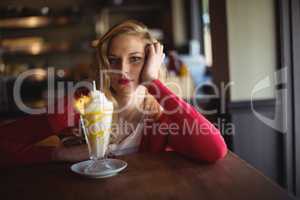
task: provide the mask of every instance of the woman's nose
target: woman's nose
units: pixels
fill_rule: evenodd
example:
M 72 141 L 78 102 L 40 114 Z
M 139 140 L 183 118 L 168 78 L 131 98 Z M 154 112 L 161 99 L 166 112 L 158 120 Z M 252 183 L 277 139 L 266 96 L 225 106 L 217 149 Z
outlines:
M 121 72 L 124 74 L 128 74 L 129 72 L 130 67 L 128 63 L 126 61 L 122 61 L 121 66 Z

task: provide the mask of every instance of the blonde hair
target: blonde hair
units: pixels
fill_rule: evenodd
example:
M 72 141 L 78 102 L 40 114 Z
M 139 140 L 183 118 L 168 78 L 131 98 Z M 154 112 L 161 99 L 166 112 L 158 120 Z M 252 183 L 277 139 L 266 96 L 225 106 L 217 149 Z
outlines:
M 107 57 L 108 53 L 108 49 L 111 42 L 114 37 L 125 34 L 135 35 L 139 36 L 145 40 L 147 44 L 157 43 L 157 41 L 151 34 L 148 29 L 143 23 L 133 20 L 127 20 L 123 22 L 114 26 L 109 30 L 98 40 L 97 47 L 97 54 L 99 65 L 99 72 L 109 70 L 109 62 Z M 147 93 L 145 98 L 143 107 L 145 112 L 152 113 L 150 116 L 154 118 L 158 118 L 161 113 L 160 105 L 153 96 Z M 101 80 L 101 88 L 107 97 L 111 100 L 116 104 L 113 93 L 110 83 L 110 79 L 108 73 L 101 73 L 100 82 Z M 165 74 L 162 67 L 159 74 L 159 79 L 163 79 Z

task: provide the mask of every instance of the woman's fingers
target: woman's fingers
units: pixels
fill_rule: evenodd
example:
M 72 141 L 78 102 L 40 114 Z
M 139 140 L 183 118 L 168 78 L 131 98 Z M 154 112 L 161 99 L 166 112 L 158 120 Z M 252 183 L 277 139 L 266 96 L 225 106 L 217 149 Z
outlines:
M 87 145 L 76 145 L 78 146 L 66 147 L 59 147 L 53 150 L 52 159 L 55 161 L 64 161 L 75 162 L 84 160 L 88 159 L 89 156 L 88 149 Z
M 159 53 L 160 49 L 159 51 L 160 47 L 160 45 L 157 41 L 156 43 L 153 44 L 155 45 L 153 45 L 155 49 L 155 53 Z
M 67 128 L 61 131 L 60 135 L 63 136 L 74 136 L 74 135 L 79 137 L 80 135 L 81 137 L 81 134 L 78 128 L 72 127 L 68 127 L 70 128 Z
M 162 55 L 163 53 L 163 45 L 158 42 L 157 42 L 153 44 L 155 51 L 156 54 Z
M 161 45 L 160 52 L 161 61 L 163 62 L 165 56 L 163 52 L 163 45 Z
M 149 48 L 148 50 L 149 52 L 148 51 L 149 55 L 148 56 L 150 57 L 154 55 L 155 55 L 156 50 L 155 49 L 154 45 L 149 45 L 148 49 Z
M 154 52 L 158 59 L 160 59 L 161 62 L 163 62 L 164 56 L 163 49 L 163 45 L 158 42 L 155 43 L 150 46 L 154 47 Z
M 146 55 L 146 59 L 145 63 L 141 76 L 141 82 L 148 82 L 150 81 L 158 78 L 159 70 L 163 60 L 163 46 L 159 43 L 152 43 L 154 44 L 149 44 L 146 48 L 146 52 L 145 50 Z

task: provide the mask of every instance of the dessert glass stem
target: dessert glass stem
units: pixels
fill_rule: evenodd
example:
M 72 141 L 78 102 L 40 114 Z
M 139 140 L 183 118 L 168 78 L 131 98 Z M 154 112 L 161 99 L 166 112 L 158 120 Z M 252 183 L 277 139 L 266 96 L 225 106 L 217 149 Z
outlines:
M 107 153 L 105 153 L 103 157 L 99 157 L 92 154 L 92 152 L 90 142 L 88 138 L 88 133 L 86 129 L 82 115 L 80 115 L 80 125 L 82 128 L 84 135 L 88 148 L 90 158 L 92 161 L 92 162 L 87 168 L 88 171 L 92 171 L 98 167 L 99 165 L 103 165 L 106 169 L 111 169 L 111 167 L 107 162 Z

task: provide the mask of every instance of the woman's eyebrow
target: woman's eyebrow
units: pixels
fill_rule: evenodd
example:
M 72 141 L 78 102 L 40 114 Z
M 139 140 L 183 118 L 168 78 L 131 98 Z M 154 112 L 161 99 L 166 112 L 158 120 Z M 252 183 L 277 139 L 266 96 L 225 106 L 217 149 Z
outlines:
M 116 55 L 110 54 L 109 53 L 108 57 L 118 57 Z
M 133 52 L 129 53 L 129 55 L 142 54 L 144 53 L 141 52 Z M 118 58 L 118 56 L 113 54 L 110 54 L 106 57 L 113 57 Z
M 130 55 L 137 54 L 142 54 L 142 52 L 131 52 Z

